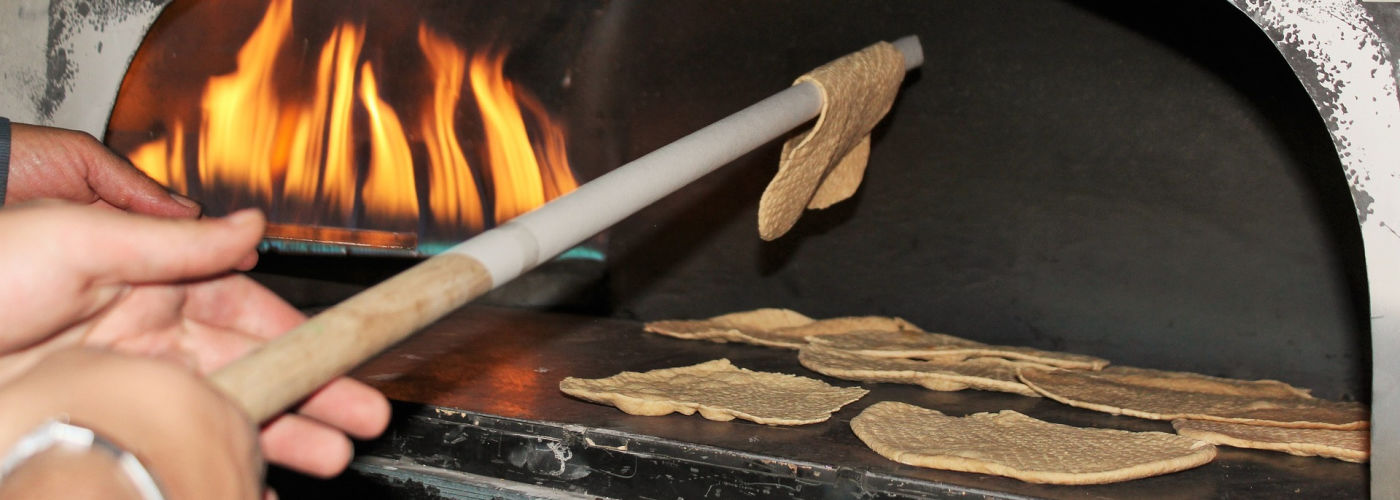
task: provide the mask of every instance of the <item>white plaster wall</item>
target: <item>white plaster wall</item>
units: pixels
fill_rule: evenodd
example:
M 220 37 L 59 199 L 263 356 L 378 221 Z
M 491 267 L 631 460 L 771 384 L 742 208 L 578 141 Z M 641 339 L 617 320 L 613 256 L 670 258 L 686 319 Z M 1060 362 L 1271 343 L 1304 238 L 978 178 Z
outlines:
M 37 122 L 39 118 L 37 110 L 45 83 L 46 56 L 49 22 L 49 0 L 13 0 L 7 3 L 0 15 L 0 114 L 16 121 L 27 122 Z
M 100 137 L 105 129 L 126 69 L 149 28 L 166 4 L 168 0 L 13 0 L 5 2 L 9 11 L 0 16 L 0 113 L 16 121 L 76 129 Z

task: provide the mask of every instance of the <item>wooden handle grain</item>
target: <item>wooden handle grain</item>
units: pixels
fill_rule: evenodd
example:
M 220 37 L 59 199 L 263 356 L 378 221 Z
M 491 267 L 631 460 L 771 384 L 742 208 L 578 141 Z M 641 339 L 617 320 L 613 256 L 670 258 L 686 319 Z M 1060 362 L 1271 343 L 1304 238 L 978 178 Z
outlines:
M 451 252 L 431 258 L 311 318 L 307 322 L 213 374 L 210 380 L 257 422 L 262 422 L 282 412 L 330 381 L 492 288 L 492 279 L 482 264 L 472 257 Z

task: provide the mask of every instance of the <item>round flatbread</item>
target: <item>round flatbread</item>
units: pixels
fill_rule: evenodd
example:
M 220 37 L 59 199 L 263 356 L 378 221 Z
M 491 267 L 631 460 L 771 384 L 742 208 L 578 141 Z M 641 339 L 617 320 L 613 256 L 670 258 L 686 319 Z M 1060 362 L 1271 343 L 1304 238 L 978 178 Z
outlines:
M 561 391 L 584 400 L 616 406 L 627 414 L 657 416 L 676 412 L 688 415 L 698 412 L 709 420 L 726 421 L 738 418 L 768 425 L 800 425 L 825 421 L 840 408 L 864 396 L 868 391 L 859 387 L 837 387 L 815 379 L 792 375 L 748 370 L 734 366 L 728 359 L 721 359 L 690 366 L 640 372 L 623 372 L 615 376 L 599 379 L 566 378 L 559 383 Z
M 923 467 L 1006 476 L 1029 482 L 1072 485 L 1105 484 L 1171 473 L 1203 465 L 1215 458 L 1216 448 L 1209 443 L 1170 433 L 1081 428 L 1042 421 L 1011 410 L 954 417 L 936 411 L 898 402 L 880 402 L 869 407 L 851 421 L 851 426 L 856 435 L 878 454 L 900 463 Z

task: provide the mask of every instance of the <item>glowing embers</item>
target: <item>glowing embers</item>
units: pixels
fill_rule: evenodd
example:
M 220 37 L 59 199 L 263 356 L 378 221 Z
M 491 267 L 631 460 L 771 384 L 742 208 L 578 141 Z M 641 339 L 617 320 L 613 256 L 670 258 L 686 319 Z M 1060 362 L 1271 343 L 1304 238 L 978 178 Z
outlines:
M 416 44 L 378 48 L 366 46 L 366 26 L 347 22 L 335 26 L 323 42 L 292 34 L 292 0 L 272 0 L 262 20 L 238 52 L 235 72 L 210 78 L 203 91 L 198 124 L 169 113 L 164 129 L 170 133 L 130 150 L 131 161 L 155 179 L 204 201 L 217 200 L 215 212 L 246 206 L 262 206 L 273 222 L 426 234 L 419 251 L 430 253 L 432 244 L 461 239 L 530 210 L 578 187 L 568 164 L 563 130 L 537 99 L 504 77 L 505 51 L 490 49 L 472 53 L 424 25 L 418 27 Z M 380 72 L 381 67 L 403 68 L 407 58 L 419 58 L 425 76 Z M 278 71 L 306 64 L 288 76 Z

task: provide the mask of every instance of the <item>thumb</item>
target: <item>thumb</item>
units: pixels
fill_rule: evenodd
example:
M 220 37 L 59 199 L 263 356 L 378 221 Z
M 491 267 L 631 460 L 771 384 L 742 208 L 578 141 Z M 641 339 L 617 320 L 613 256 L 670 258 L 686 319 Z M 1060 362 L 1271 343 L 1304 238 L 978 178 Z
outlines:
M 103 147 L 95 148 L 86 158 L 89 186 L 99 199 L 120 209 L 145 214 L 170 217 L 193 218 L 200 214 L 201 208 L 197 203 L 184 196 L 169 192 L 161 185 L 128 162 Z
M 264 231 L 265 219 L 257 209 L 246 209 L 219 219 L 167 219 L 96 210 L 84 211 L 83 215 L 91 218 L 81 222 L 84 230 L 71 232 L 80 234 L 78 244 L 67 246 L 69 261 L 85 271 L 88 276 L 102 283 L 120 282 L 131 283 L 169 282 L 201 278 L 230 271 L 240 266 L 254 250 Z

